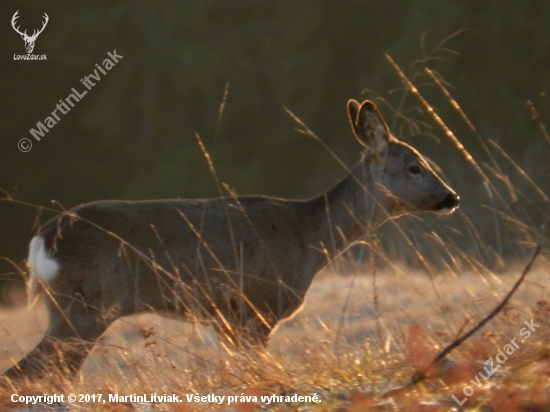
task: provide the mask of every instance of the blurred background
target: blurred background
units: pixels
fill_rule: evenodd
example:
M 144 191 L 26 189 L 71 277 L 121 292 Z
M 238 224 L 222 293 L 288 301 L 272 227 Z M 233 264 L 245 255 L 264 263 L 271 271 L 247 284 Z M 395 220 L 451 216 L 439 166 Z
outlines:
M 400 219 L 418 248 L 430 259 L 430 245 L 423 246 L 418 233 L 436 234 L 454 248 L 462 249 L 490 268 L 523 256 L 516 223 L 507 225 L 501 211 L 531 226 L 539 225 L 543 212 L 531 185 L 504 157 L 483 147 L 488 138 L 499 144 L 543 191 L 548 189 L 549 153 L 525 103 L 530 98 L 537 106 L 543 120 L 550 120 L 550 108 L 541 95 L 550 88 L 550 1 L 403 0 L 287 1 L 244 0 L 158 1 L 5 1 L 0 4 L 1 74 L 0 190 L 19 201 L 51 209 L 53 199 L 66 209 L 92 200 L 209 197 L 219 195 L 194 134 L 200 135 L 213 160 L 219 178 L 241 194 L 262 194 L 280 197 L 305 198 L 322 193 L 344 176 L 345 171 L 319 143 L 298 133 L 284 106 L 293 112 L 350 167 L 358 160 L 360 148 L 350 133 L 345 107 L 347 99 L 376 99 L 394 134 L 421 150 L 441 167 L 449 183 L 462 196 L 461 213 L 442 220 L 432 216 Z M 36 207 L 0 200 L 0 255 L 19 265 L 26 256 L 28 242 L 35 230 Z M 73 88 L 83 92 L 82 78 L 92 73 L 114 49 L 122 58 L 40 141 L 34 140 L 28 131 L 49 116 L 60 99 L 65 99 Z M 383 53 L 391 55 L 503 194 L 505 200 L 492 192 L 416 99 L 407 90 Z M 23 41 L 9 23 L 19 9 L 18 24 L 29 33 L 41 27 L 45 11 L 50 21 L 37 40 L 33 54 L 47 54 L 47 61 L 15 61 L 13 55 L 26 54 Z M 390 224 L 378 236 L 388 256 L 415 265 Z M 422 70 L 427 65 L 447 81 L 447 87 L 477 130 L 473 131 Z M 9 287 L 23 284 L 10 261 L 0 260 L 0 285 L 3 297 Z M 20 138 L 31 138 L 34 147 L 26 154 L 17 149 Z M 43 222 L 54 214 L 44 211 L 39 219 Z

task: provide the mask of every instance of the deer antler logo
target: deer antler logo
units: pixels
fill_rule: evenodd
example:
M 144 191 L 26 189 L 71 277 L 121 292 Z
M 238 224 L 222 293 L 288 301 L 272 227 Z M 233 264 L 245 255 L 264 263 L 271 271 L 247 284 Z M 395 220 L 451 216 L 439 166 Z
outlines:
M 34 30 L 32 36 L 28 36 L 26 30 L 22 33 L 17 26 L 16 28 L 16 21 L 19 16 L 17 10 L 13 15 L 11 23 L 13 28 L 16 32 L 20 34 L 25 43 L 25 47 L 28 54 L 31 54 L 34 48 L 36 39 L 46 26 L 49 20 L 48 14 L 44 13 L 45 20 L 41 29 L 39 30 Z

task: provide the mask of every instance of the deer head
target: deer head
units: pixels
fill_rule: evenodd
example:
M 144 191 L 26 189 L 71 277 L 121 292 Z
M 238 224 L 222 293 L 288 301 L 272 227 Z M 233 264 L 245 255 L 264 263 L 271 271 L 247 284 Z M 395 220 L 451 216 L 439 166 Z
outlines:
M 365 147 L 366 155 L 363 160 L 371 175 L 380 195 L 378 200 L 388 214 L 395 217 L 405 214 L 430 211 L 438 213 L 450 213 L 458 207 L 460 198 L 450 187 L 445 184 L 432 168 L 428 160 L 412 147 L 392 136 L 387 125 L 375 105 L 370 101 L 365 101 L 361 103 L 351 99 L 348 103 L 348 115 L 355 135 L 361 145 Z
M 34 30 L 32 35 L 30 36 L 27 35 L 26 30 L 24 32 L 20 32 L 19 27 L 16 27 L 16 21 L 18 17 L 18 11 L 16 11 L 12 18 L 11 24 L 13 28 L 16 32 L 20 34 L 25 43 L 25 47 L 28 54 L 32 53 L 34 48 L 36 39 L 46 26 L 49 20 L 48 14 L 44 13 L 45 20 L 41 29 L 39 30 Z

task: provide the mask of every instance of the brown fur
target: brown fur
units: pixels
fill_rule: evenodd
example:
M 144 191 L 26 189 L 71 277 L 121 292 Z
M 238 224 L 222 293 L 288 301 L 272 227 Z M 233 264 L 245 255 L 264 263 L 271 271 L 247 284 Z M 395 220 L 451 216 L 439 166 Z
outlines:
M 51 323 L 43 339 L 33 351 L 5 374 L 10 377 L 39 375 L 50 368 L 64 368 L 70 373 L 77 372 L 94 343 L 114 320 L 125 315 L 147 311 L 216 320 L 219 329 L 237 343 L 242 335 L 247 342 L 266 342 L 269 334 L 279 321 L 292 315 L 300 307 L 315 274 L 354 242 L 390 218 L 409 213 L 428 211 L 451 211 L 458 206 L 458 197 L 433 171 L 425 160 L 416 150 L 392 137 L 374 104 L 368 101 L 361 104 L 352 100 L 347 105 L 353 132 L 365 149 L 361 159 L 349 175 L 327 192 L 308 200 L 290 200 L 259 196 L 247 196 L 197 200 L 105 201 L 86 204 L 65 212 L 46 223 L 41 232 L 50 255 L 60 264 L 59 274 L 46 285 Z

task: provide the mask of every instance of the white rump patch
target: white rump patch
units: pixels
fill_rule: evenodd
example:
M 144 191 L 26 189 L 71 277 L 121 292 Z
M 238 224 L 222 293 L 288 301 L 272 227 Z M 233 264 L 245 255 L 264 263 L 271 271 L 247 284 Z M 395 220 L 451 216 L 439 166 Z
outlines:
M 57 261 L 49 256 L 46 250 L 44 239 L 40 236 L 36 236 L 30 241 L 29 250 L 28 262 L 33 271 L 43 282 L 47 283 L 56 276 L 59 269 L 59 265 Z
M 54 259 L 49 256 L 45 246 L 44 238 L 40 236 L 35 236 L 31 241 L 29 247 L 29 254 L 27 261 L 31 271 L 28 286 L 28 302 L 29 304 L 33 302 L 37 294 L 38 285 L 37 276 L 43 283 L 47 283 L 52 279 L 57 276 L 59 268 L 59 263 Z

